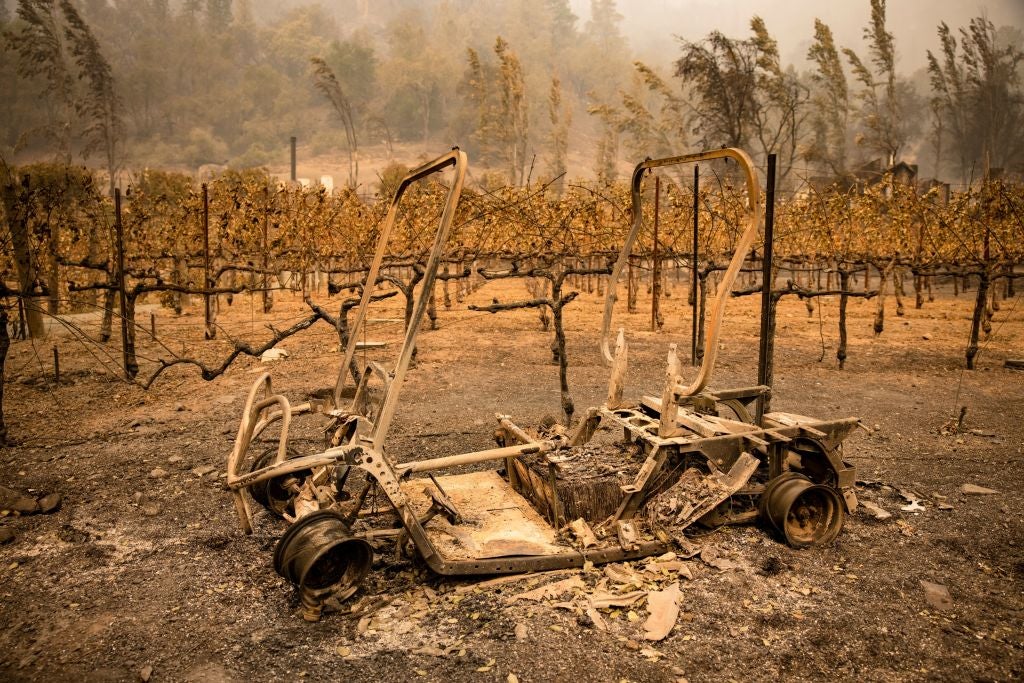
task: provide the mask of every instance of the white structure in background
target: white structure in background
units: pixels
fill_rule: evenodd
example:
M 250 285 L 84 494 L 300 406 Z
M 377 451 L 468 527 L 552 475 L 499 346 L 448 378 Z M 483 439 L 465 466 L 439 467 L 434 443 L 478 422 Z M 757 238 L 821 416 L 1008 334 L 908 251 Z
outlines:
M 333 193 L 334 189 L 334 180 L 332 175 L 320 175 L 320 183 L 326 190 L 328 194 Z

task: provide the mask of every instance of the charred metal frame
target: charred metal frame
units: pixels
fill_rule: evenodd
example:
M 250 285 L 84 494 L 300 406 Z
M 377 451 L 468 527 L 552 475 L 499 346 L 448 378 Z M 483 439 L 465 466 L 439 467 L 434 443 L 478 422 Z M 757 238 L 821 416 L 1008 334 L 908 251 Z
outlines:
M 719 290 L 728 292 L 758 234 L 760 210 L 756 171 L 748 155 L 734 148 L 642 162 L 632 176 L 633 223 L 610 279 L 601 332 L 601 353 L 612 366 L 607 402 L 593 409 L 571 434 L 555 432 L 535 439 L 504 415 L 498 415 L 498 448 L 397 464 L 384 454 L 385 443 L 462 190 L 467 164 L 466 154 L 456 149 L 410 172 L 401 181 L 390 204 L 364 286 L 353 330 L 365 324 L 402 197 L 411 184 L 453 166 L 455 172 L 424 269 L 422 288 L 392 372 L 372 362 L 365 367 L 348 406 L 342 406 L 347 374 L 355 356 L 357 334 L 350 335 L 330 398 L 292 406 L 286 397 L 274 392 L 269 372 L 260 376 L 249 390 L 233 450 L 228 457 L 227 484 L 244 533 L 253 533 L 252 513 L 245 489 L 272 481 L 281 482 L 295 494 L 295 523 L 316 510 L 348 510 L 337 519 L 353 521 L 360 517 L 370 488 L 381 491 L 402 528 L 398 530 L 369 530 L 360 537 L 367 541 L 396 537 L 399 552 L 407 538 L 430 568 L 441 575 L 501 574 L 573 567 L 638 558 L 666 551 L 670 538 L 637 537 L 633 524 L 647 500 L 666 488 L 664 479 L 655 483 L 666 462 L 696 457 L 710 473 L 729 473 L 741 463 L 756 461 L 768 480 L 787 471 L 794 441 L 818 461 L 835 488 L 850 492 L 854 481 L 853 469 L 842 461 L 839 445 L 857 423 L 855 418 L 822 421 L 783 413 L 768 413 L 760 426 L 751 422 L 750 407 L 770 390 L 765 385 L 717 392 L 707 389 L 714 367 L 727 297 L 720 295 L 712 312 L 708 348 L 695 380 L 683 382 L 673 344 L 670 348 L 666 382 L 661 398 L 645 397 L 637 404 L 622 402 L 627 350 L 623 330 L 619 330 L 614 353 L 608 348 L 616 285 L 642 225 L 640 186 L 644 174 L 652 168 L 724 158 L 735 159 L 745 175 L 748 204 L 747 223 Z M 601 425 L 621 428 L 624 440 L 638 445 L 646 459 L 632 484 L 625 485 L 617 512 L 597 527 L 597 547 L 544 554 L 518 554 L 465 559 L 446 557 L 430 539 L 424 525 L 440 513 L 456 526 L 460 521 L 438 480 L 430 476 L 438 491 L 428 514 L 419 517 L 401 483 L 412 476 L 481 462 L 504 461 L 510 487 L 527 497 L 529 485 L 516 475 L 518 458 L 529 455 L 543 456 L 588 442 Z M 327 432 L 330 446 L 321 452 L 289 458 L 288 435 L 293 417 L 317 413 L 333 418 Z M 279 421 L 280 433 L 272 462 L 244 471 L 253 440 Z M 364 471 L 367 485 L 353 503 L 343 506 L 342 491 L 352 469 Z M 379 408 L 370 416 L 367 382 L 374 372 L 385 381 Z M 566 522 L 555 498 L 548 521 L 556 529 Z M 741 493 L 754 496 L 764 490 L 764 484 L 748 485 Z M 719 417 L 718 409 L 729 407 L 738 419 Z M 552 491 L 556 465 L 549 460 Z

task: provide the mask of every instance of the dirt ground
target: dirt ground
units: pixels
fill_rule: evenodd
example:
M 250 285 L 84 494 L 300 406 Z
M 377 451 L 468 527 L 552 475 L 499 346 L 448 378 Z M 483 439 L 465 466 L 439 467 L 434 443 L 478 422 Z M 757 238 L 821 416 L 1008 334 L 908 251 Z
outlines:
M 873 431 L 858 430 L 847 442 L 845 457 L 858 466 L 858 496 L 892 513 L 884 522 L 859 508 L 834 545 L 799 551 L 788 548 L 759 526 L 730 527 L 692 537 L 720 561 L 687 560 L 690 577 L 643 562 L 611 566 L 611 576 L 633 575 L 643 590 L 680 584 L 683 608 L 672 632 L 660 643 L 643 640 L 646 603 L 603 612 L 605 631 L 579 610 L 580 598 L 604 586 L 609 570 L 529 576 L 507 583 L 441 579 L 416 562 L 378 555 L 369 580 L 349 602 L 358 611 L 328 614 L 317 624 L 303 622 L 294 588 L 273 571 L 271 553 L 284 524 L 260 512 L 254 536 L 241 534 L 222 476 L 248 386 L 268 368 L 277 389 L 297 401 L 333 382 L 337 364 L 335 332 L 324 323 L 283 343 L 291 358 L 270 365 L 244 357 L 214 382 L 203 382 L 194 368 L 172 368 L 147 393 L 102 371 L 120 351 L 82 346 L 65 334 L 43 344 L 16 342 L 8 359 L 5 410 L 16 446 L 0 450 L 0 484 L 25 492 L 63 494 L 64 504 L 55 514 L 0 518 L 16 539 L 0 546 L 0 680 L 171 680 L 528 681 L 821 680 L 1018 680 L 1024 676 L 1024 503 L 1024 373 L 1003 368 L 1004 358 L 1024 356 L 1024 307 L 1005 300 L 974 372 L 961 371 L 974 292 L 955 298 L 943 287 L 935 302 L 897 318 L 890 298 L 884 335 L 871 335 L 872 302 L 852 301 L 848 368 L 839 372 L 835 360 L 837 301 L 810 316 L 802 303 L 787 298 L 780 307 L 773 408 L 818 417 L 859 416 Z M 489 283 L 449 311 L 439 307 L 439 330 L 423 332 L 389 443 L 390 456 L 402 461 L 490 447 L 497 411 L 531 427 L 558 410 L 557 371 L 534 311 L 486 314 L 467 311 L 464 304 L 528 298 L 522 282 Z M 664 332 L 648 332 L 649 312 L 618 316 L 631 342 L 627 397 L 660 392 L 668 342 L 688 350 L 690 321 L 680 285 L 673 285 Z M 601 298 L 586 291 L 566 309 L 572 390 L 578 415 L 602 401 L 608 379 L 597 346 Z M 731 302 L 714 387 L 755 384 L 758 303 L 749 297 Z M 284 293 L 266 320 L 241 296 L 221 316 L 224 332 L 251 340 L 265 338 L 268 319 L 279 328 L 305 314 L 300 298 Z M 224 341 L 202 342 L 201 304 L 178 318 L 165 308 L 155 311 L 158 335 L 165 346 L 215 359 L 225 354 Z M 396 344 L 398 303 L 378 307 L 368 338 Z M 578 575 L 583 586 L 545 601 L 511 600 L 517 593 Z M 942 610 L 926 602 L 922 580 L 947 586 L 953 605 Z M 964 434 L 942 433 L 960 404 L 968 408 Z M 61 384 L 52 382 L 53 343 L 61 349 Z M 151 359 L 167 351 L 140 337 L 141 355 Z M 991 495 L 965 495 L 960 486 L 968 483 L 995 489 Z M 297 434 L 316 447 L 317 424 Z M 921 511 L 904 511 L 905 496 L 920 500 Z

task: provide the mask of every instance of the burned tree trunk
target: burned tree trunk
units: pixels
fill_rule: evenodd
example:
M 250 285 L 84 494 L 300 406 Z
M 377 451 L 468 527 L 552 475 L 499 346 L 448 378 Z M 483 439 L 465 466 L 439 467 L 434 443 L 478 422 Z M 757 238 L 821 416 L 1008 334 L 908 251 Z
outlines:
M 171 279 L 172 283 L 185 287 L 188 287 L 188 275 L 185 255 L 178 249 L 176 249 L 173 258 L 173 270 Z M 181 292 L 172 293 L 173 309 L 176 315 L 180 315 L 185 307 L 189 304 L 189 294 Z
M 905 312 L 903 301 L 903 297 L 905 293 L 903 285 L 903 279 L 901 271 L 898 267 L 893 270 L 893 280 L 894 294 L 897 306 L 896 311 L 897 317 L 903 317 Z
M 838 322 L 839 330 L 839 341 L 837 351 L 837 356 L 839 369 L 844 369 L 845 361 L 847 357 L 847 307 L 849 298 L 848 296 L 850 280 L 850 273 L 844 269 L 839 270 L 840 282 L 840 296 Z
M 435 287 L 429 292 L 423 292 L 422 295 L 429 297 L 427 305 L 427 313 L 430 323 L 430 330 L 437 330 L 437 320 L 436 297 Z
M 574 404 L 569 390 L 568 379 L 568 360 L 565 348 L 566 344 L 562 316 L 562 306 L 569 301 L 555 300 L 552 309 L 552 314 L 555 333 L 555 339 L 559 356 L 559 381 L 561 405 L 563 417 L 563 425 L 570 426 L 574 412 Z
M 46 330 L 42 316 L 42 308 L 36 299 L 25 295 L 35 289 L 36 275 L 29 242 L 28 207 L 23 193 L 29 193 L 29 179 L 26 175 L 21 182 L 20 187 L 13 177 L 9 176 L 2 184 L 2 200 L 10 232 L 15 266 L 18 277 L 19 290 L 23 293 L 22 302 L 30 336 L 34 338 L 45 338 Z
M 449 281 L 450 267 L 449 263 L 445 262 L 443 266 L 442 277 L 443 305 L 446 310 L 450 310 L 452 308 L 452 304 Z
M 114 288 L 108 288 L 104 293 L 103 297 L 101 326 L 99 338 L 101 342 L 105 343 L 110 340 L 112 333 L 112 326 L 116 292 Z
M 891 275 L 895 262 L 895 258 L 883 269 L 879 269 L 880 273 L 880 283 L 873 328 L 875 335 L 879 336 L 884 330 L 885 301 L 886 287 Z M 866 274 L 870 268 L 870 264 L 866 265 Z M 867 281 L 867 274 L 864 280 Z M 867 287 L 864 292 L 868 292 Z
M 574 411 L 574 404 L 569 390 L 568 379 L 568 360 L 566 350 L 566 341 L 563 320 L 563 308 L 578 296 L 576 290 L 562 296 L 561 290 L 566 278 L 575 275 L 610 275 L 611 267 L 573 269 L 569 268 L 556 272 L 543 268 L 534 268 L 528 271 L 520 271 L 515 263 L 512 270 L 501 272 L 478 271 L 484 280 L 501 279 L 514 277 L 543 278 L 550 284 L 551 297 L 540 297 L 525 301 L 512 302 L 503 304 L 495 300 L 492 304 L 485 306 L 470 305 L 468 310 L 494 312 L 526 308 L 551 308 L 555 335 L 552 347 L 553 355 L 557 354 L 557 360 L 559 367 L 559 382 L 562 416 L 565 426 L 570 426 Z
M 990 280 L 988 270 L 983 270 L 980 274 L 975 306 L 973 311 L 969 343 L 966 352 L 967 369 L 971 370 L 975 370 L 975 360 L 979 350 L 979 335 L 982 325 L 982 320 L 987 304 L 987 297 Z
M 6 359 L 10 345 L 10 338 L 8 332 L 8 312 L 5 308 L 0 307 L 0 445 L 8 445 L 8 434 L 4 416 L 3 403 L 4 377 L 5 365 Z

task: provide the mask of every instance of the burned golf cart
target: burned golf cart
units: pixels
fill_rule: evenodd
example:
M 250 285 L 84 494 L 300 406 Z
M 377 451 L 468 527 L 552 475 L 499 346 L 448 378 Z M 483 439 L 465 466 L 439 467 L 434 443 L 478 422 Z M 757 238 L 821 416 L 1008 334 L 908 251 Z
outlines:
M 391 546 L 401 553 L 411 547 L 434 572 L 443 575 L 491 575 L 574 567 L 639 558 L 665 552 L 675 543 L 687 543 L 681 532 L 696 521 L 711 525 L 764 519 L 791 546 L 830 543 L 840 531 L 846 510 L 853 505 L 854 470 L 841 458 L 841 443 L 857 423 L 855 418 L 823 420 L 772 411 L 755 420 L 754 405 L 769 389 L 763 386 L 729 390 L 709 389 L 727 297 L 747 254 L 760 234 L 759 189 L 755 169 L 745 152 L 728 149 L 640 163 L 632 176 L 633 223 L 610 279 L 600 347 L 612 370 L 606 403 L 590 410 L 575 429 L 554 425 L 529 433 L 504 415 L 498 415 L 497 448 L 399 464 L 386 451 L 386 440 L 461 193 L 468 159 L 457 149 L 409 173 L 399 184 L 384 221 L 352 329 L 357 332 L 365 324 L 402 196 L 412 183 L 453 166 L 455 172 L 424 269 L 421 290 L 393 368 L 370 362 L 358 369 L 356 385 L 346 393 L 346 378 L 355 356 L 358 334 L 351 333 L 333 391 L 327 399 L 294 405 L 273 390 L 269 374 L 262 375 L 249 391 L 235 444 L 228 460 L 228 484 L 244 532 L 253 532 L 252 501 L 291 523 L 273 552 L 275 569 L 298 586 L 306 618 L 318 619 L 326 600 L 345 600 L 354 593 L 370 569 L 375 551 Z M 707 352 L 693 382 L 683 381 L 672 345 L 661 395 L 631 403 L 622 400 L 627 364 L 625 334 L 619 330 L 613 352 L 610 331 L 617 283 L 642 225 L 640 182 L 648 169 L 725 158 L 734 159 L 745 174 L 747 221 L 719 290 L 711 316 Z M 288 437 L 292 419 L 317 414 L 328 420 L 323 451 L 298 455 Z M 273 425 L 280 432 L 276 443 L 260 455 L 255 440 Z M 494 469 L 436 476 L 435 472 L 492 461 Z M 387 502 L 383 515 L 367 503 L 379 493 Z

